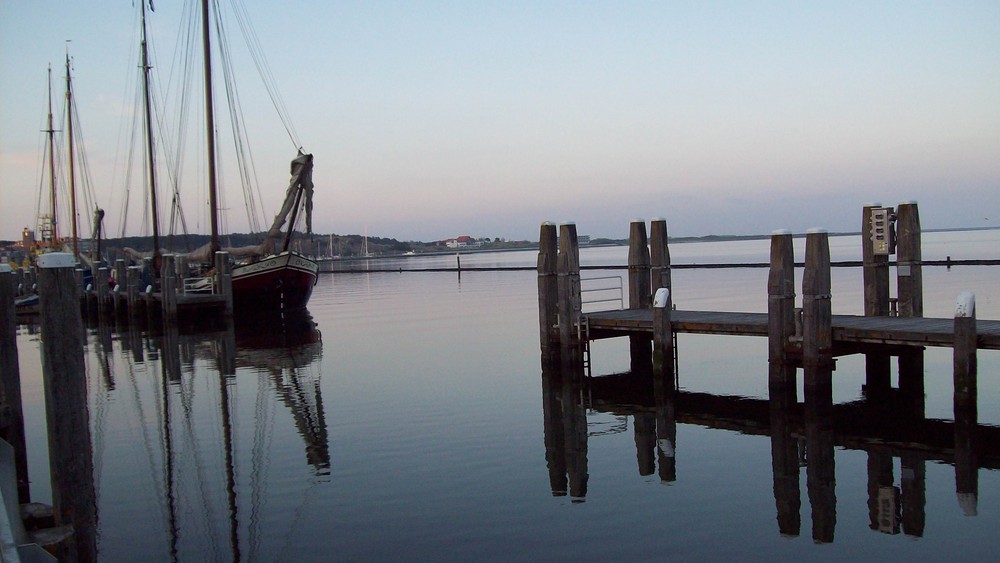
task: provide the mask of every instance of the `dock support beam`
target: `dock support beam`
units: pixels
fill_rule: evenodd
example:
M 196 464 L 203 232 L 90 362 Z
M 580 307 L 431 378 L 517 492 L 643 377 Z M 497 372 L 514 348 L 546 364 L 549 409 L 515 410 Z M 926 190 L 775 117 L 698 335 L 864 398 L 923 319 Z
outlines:
M 638 219 L 631 221 L 630 228 L 628 264 L 629 309 L 650 309 L 652 298 L 650 279 L 650 254 L 644 221 Z
M 917 202 L 900 202 L 897 207 L 896 231 L 897 247 L 897 282 L 898 316 L 903 317 L 923 317 L 921 232 Z M 913 412 L 922 416 L 924 411 L 924 349 L 918 347 L 900 353 L 899 388 L 913 405 Z
M 582 305 L 580 278 L 579 250 L 576 226 L 574 223 L 561 224 L 558 242 L 557 269 L 559 304 L 559 334 L 562 357 L 563 361 L 580 361 L 580 328 Z
M 640 219 L 634 219 L 630 225 L 628 265 L 629 309 L 649 309 L 652 305 L 652 299 L 650 273 L 650 255 L 645 222 Z M 651 340 L 648 335 L 630 335 L 630 355 L 633 373 L 643 369 L 648 370 L 652 360 L 650 344 Z
M 539 251 L 537 262 L 540 345 L 543 361 L 552 361 L 558 353 L 559 334 L 558 279 L 557 271 L 558 239 L 557 226 L 550 222 L 545 222 L 540 226 Z
M 890 284 L 889 254 L 875 254 L 874 230 L 872 219 L 873 211 L 883 207 L 878 202 L 863 206 L 861 226 L 864 304 L 864 316 L 889 316 Z M 891 370 L 890 355 L 884 352 L 865 352 L 866 381 L 865 388 L 866 396 L 874 400 L 884 397 L 891 387 Z M 886 232 L 890 226 L 885 225 Z
M 975 515 L 977 511 L 978 483 L 978 465 L 975 455 L 975 431 L 977 424 L 977 337 L 975 303 L 975 295 L 966 291 L 958 296 L 954 321 L 954 341 L 953 345 L 954 365 L 955 466 L 956 478 L 956 491 L 959 504 L 967 515 Z
M 897 292 L 899 312 L 900 317 L 923 317 L 922 280 L 921 232 L 918 210 L 916 202 L 901 202 L 897 208 L 896 232 L 897 248 Z
M 72 525 L 74 532 L 71 546 L 62 546 L 64 551 L 57 556 L 62 561 L 96 561 L 96 504 L 84 358 L 84 334 L 79 304 L 79 293 L 74 275 L 74 257 L 67 253 L 50 253 L 39 257 L 40 328 L 43 341 L 42 360 L 54 516 L 56 525 Z
M 658 289 L 654 298 L 652 311 L 653 333 L 653 366 L 654 374 L 662 376 L 670 374 L 673 363 L 673 336 L 670 316 L 671 312 L 670 305 L 670 290 L 664 287 Z
M 786 230 L 776 230 L 771 234 L 770 257 L 770 265 L 768 281 L 768 346 L 770 362 L 787 362 L 790 340 L 795 334 L 795 303 L 794 252 L 791 232 Z
M 650 223 L 650 237 L 649 241 L 650 263 L 651 292 L 654 296 L 661 287 L 672 291 L 671 276 L 671 264 L 668 243 L 668 238 L 666 220 L 661 218 L 653 218 Z M 672 308 L 672 296 L 668 295 L 668 308 Z
M 803 331 L 803 361 L 805 365 L 818 365 L 832 363 L 832 321 L 831 298 L 831 270 L 828 233 L 822 229 L 811 229 L 807 232 L 805 258 L 805 266 L 802 285 Z M 811 384 L 807 376 L 806 385 Z

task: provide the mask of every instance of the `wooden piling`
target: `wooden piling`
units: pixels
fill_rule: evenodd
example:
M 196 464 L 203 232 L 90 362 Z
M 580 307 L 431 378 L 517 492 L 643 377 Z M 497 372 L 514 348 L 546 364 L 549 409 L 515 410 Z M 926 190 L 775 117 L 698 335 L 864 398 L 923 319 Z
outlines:
M 16 289 L 16 295 L 21 296 L 25 295 L 29 292 L 29 288 L 26 285 L 26 270 L 23 268 L 19 268 L 15 271 Z
M 572 350 L 579 350 L 579 336 L 578 331 L 582 308 L 582 300 L 580 282 L 579 250 L 576 226 L 573 222 L 560 225 L 559 248 L 557 259 L 559 330 L 560 343 L 564 359 L 569 360 L 576 357 Z
M 628 263 L 629 309 L 647 309 L 651 307 L 652 297 L 650 279 L 650 252 L 646 232 L 645 222 L 639 219 L 631 221 L 630 228 Z
M 769 362 L 785 362 L 788 358 L 788 349 L 791 337 L 795 335 L 795 304 L 794 251 L 791 231 L 777 230 L 771 234 L 770 265 L 768 281 L 768 340 Z
M 959 504 L 967 515 L 977 514 L 978 481 L 978 465 L 975 455 L 976 429 L 978 420 L 977 407 L 977 337 L 975 303 L 975 296 L 969 292 L 964 292 L 958 296 L 954 321 L 954 342 L 953 346 L 954 364 L 955 465 L 956 479 L 956 490 Z
M 861 228 L 864 316 L 888 316 L 890 309 L 889 233 L 890 229 L 889 216 L 892 210 L 884 208 L 878 202 L 863 206 Z M 884 352 L 865 352 L 866 383 L 865 388 L 868 399 L 877 400 L 887 395 L 891 386 L 891 362 L 890 355 Z M 877 219 L 881 223 L 877 226 L 881 236 L 875 237 L 876 228 L 874 215 L 877 210 L 884 210 Z
M 923 317 L 922 281 L 921 232 L 917 202 L 902 202 L 897 207 L 896 231 L 897 253 L 897 284 L 898 310 L 900 317 Z
M 864 295 L 864 316 L 889 316 L 889 254 L 876 254 L 872 216 L 873 210 L 882 209 L 881 204 L 873 203 L 864 206 L 861 228 L 863 281 Z M 886 224 L 883 228 L 887 231 L 889 227 Z
M 225 297 L 224 311 L 224 315 L 227 319 L 233 316 L 232 266 L 230 262 L 230 256 L 229 252 L 219 251 L 215 253 L 215 279 L 216 291 Z
M 57 525 L 73 525 L 75 545 L 65 546 L 58 556 L 60 560 L 96 561 L 96 499 L 87 401 L 86 372 L 83 355 L 84 335 L 79 304 L 79 292 L 74 273 L 74 257 L 67 253 L 50 253 L 39 257 L 40 330 L 43 344 L 41 348 L 46 407 L 54 516 Z
M 830 260 L 828 233 L 822 229 L 810 229 L 807 233 L 805 259 L 805 265 L 802 286 L 803 332 L 803 362 L 807 365 L 829 364 L 832 360 L 831 267 Z M 806 383 L 810 384 L 807 376 Z
M 545 222 L 540 225 L 539 250 L 537 262 L 540 345 L 543 358 L 551 359 L 553 353 L 558 350 L 559 334 L 559 310 L 557 261 L 558 253 L 558 235 L 556 225 L 550 222 Z
M 15 470 L 17 481 L 19 503 L 30 503 L 30 493 L 20 379 L 16 335 L 16 314 L 14 300 L 17 290 L 16 284 L 17 278 L 5 263 L 0 268 L 0 436 L 14 448 Z
M 164 317 L 169 320 L 176 320 L 178 312 L 177 291 L 177 281 L 174 258 L 173 254 L 166 254 L 162 256 L 162 273 L 161 277 L 162 283 L 162 305 Z
M 671 266 L 668 242 L 667 226 L 664 218 L 653 218 L 650 224 L 650 237 L 649 241 L 650 263 L 651 293 L 654 295 L 661 287 L 672 291 L 671 276 Z M 668 299 L 668 308 L 672 307 L 672 294 Z
M 140 287 L 141 281 L 141 268 L 138 266 L 131 266 L 127 268 L 125 275 L 127 303 L 129 314 L 134 317 L 138 314 L 139 304 L 139 295 L 141 291 Z
M 658 289 L 653 301 L 653 366 L 654 374 L 661 376 L 667 374 L 673 364 L 673 337 L 670 316 L 670 306 L 669 289 L 664 287 Z

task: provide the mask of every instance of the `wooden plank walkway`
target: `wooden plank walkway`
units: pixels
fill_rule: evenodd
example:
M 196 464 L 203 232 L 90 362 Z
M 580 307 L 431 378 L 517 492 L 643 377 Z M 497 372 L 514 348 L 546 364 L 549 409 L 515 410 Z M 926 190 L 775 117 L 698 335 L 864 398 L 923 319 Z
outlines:
M 834 343 L 952 347 L 954 339 L 954 318 L 938 318 L 869 317 L 852 315 L 832 315 L 832 330 Z M 767 313 L 696 311 L 671 310 L 671 324 L 673 331 L 681 333 L 738 335 L 768 337 Z M 586 313 L 582 315 L 592 339 L 627 335 L 631 333 L 653 333 L 652 309 L 635 309 Z M 978 349 L 1000 350 L 1000 321 L 976 319 Z

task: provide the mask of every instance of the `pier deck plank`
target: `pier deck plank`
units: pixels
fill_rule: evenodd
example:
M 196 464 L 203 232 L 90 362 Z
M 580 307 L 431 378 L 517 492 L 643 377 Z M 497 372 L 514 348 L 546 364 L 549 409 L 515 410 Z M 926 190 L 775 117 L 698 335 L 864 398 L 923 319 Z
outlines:
M 834 343 L 868 344 L 885 344 L 911 346 L 929 346 L 950 347 L 953 343 L 954 318 L 938 318 L 870 317 L 851 315 L 833 315 L 832 324 Z M 671 324 L 673 331 L 683 333 L 767 336 L 767 314 L 763 313 L 671 310 Z M 583 315 L 593 338 L 622 336 L 635 332 L 652 332 L 652 309 L 638 309 L 587 313 Z M 1000 350 L 1000 321 L 990 320 L 976 320 L 978 349 Z

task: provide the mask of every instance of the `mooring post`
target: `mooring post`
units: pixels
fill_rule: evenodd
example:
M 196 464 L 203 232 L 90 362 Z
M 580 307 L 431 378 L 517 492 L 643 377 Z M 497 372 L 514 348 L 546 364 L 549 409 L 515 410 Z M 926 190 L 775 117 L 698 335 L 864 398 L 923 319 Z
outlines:
M 673 364 L 673 350 L 672 345 L 673 337 L 670 316 L 670 290 L 664 287 L 658 289 L 653 301 L 653 342 L 653 364 L 654 374 L 661 376 L 669 372 Z
M 111 287 L 109 283 L 111 279 L 111 272 L 109 268 L 105 266 L 97 268 L 97 273 L 94 277 L 98 307 L 98 311 L 103 311 L 108 307 L 111 293 Z
M 162 257 L 162 268 L 161 272 L 162 286 L 162 307 L 164 316 L 168 320 L 176 320 L 178 311 L 177 294 L 177 280 L 175 266 L 175 258 L 173 254 L 164 254 Z
M 890 209 L 884 208 L 878 202 L 864 205 L 861 230 L 864 301 L 864 316 L 889 316 L 889 241 L 882 238 L 888 238 Z M 879 229 L 879 236 L 876 236 L 876 229 Z
M 69 253 L 52 253 L 39 256 L 40 331 L 43 344 L 41 348 L 54 517 L 56 525 L 72 525 L 74 546 L 63 546 L 64 552 L 58 555 L 60 560 L 96 561 L 96 500 L 87 397 L 86 371 L 83 357 L 84 334 L 79 304 L 79 294 L 74 274 L 74 256 Z
M 650 224 L 650 238 L 649 242 L 650 262 L 651 291 L 654 295 L 661 288 L 672 289 L 671 280 L 671 268 L 666 220 L 662 218 L 653 218 Z M 672 307 L 672 299 L 668 296 L 668 307 Z
M 127 306 L 130 315 L 135 316 L 138 311 L 138 303 L 140 290 L 141 276 L 141 268 L 138 266 L 129 266 L 125 274 L 127 297 Z
M 16 295 L 19 296 L 25 295 L 28 292 L 25 283 L 25 269 L 22 267 L 15 270 L 16 290 Z
M 770 362 L 785 362 L 788 358 L 788 349 L 791 337 L 795 335 L 795 300 L 794 257 L 792 234 L 787 230 L 777 230 L 772 232 L 770 250 L 770 261 L 768 283 L 768 346 Z
M 122 292 L 127 290 L 126 280 L 127 278 L 127 267 L 124 259 L 116 259 L 114 266 L 114 275 L 115 285 L 112 289 L 112 297 L 114 304 L 114 310 L 116 314 L 120 313 L 122 307 L 121 296 Z
M 897 283 L 898 317 L 923 317 L 921 235 L 917 202 L 903 202 L 897 205 L 896 231 L 897 251 Z M 924 348 L 915 347 L 899 353 L 899 388 L 912 404 L 912 411 L 922 417 L 924 410 Z
M 642 219 L 634 219 L 630 224 L 628 264 L 629 309 L 651 309 L 652 299 L 650 277 L 650 254 L 645 223 Z M 648 371 L 652 366 L 651 340 L 649 335 L 629 335 L 631 367 L 632 372 Z
M 225 297 L 224 314 L 227 318 L 233 316 L 232 267 L 230 261 L 230 253 L 223 251 L 217 251 L 215 254 L 215 283 L 218 289 L 219 293 Z
M 552 355 L 558 350 L 559 334 L 559 307 L 557 262 L 558 252 L 558 236 L 556 225 L 550 222 L 543 222 L 540 227 L 539 246 L 539 252 L 537 262 L 540 345 L 543 359 L 552 359 Z
M 807 232 L 804 270 L 802 287 L 803 331 L 803 361 L 806 365 L 811 364 L 815 365 L 831 363 L 832 357 L 831 269 L 828 234 L 824 229 L 811 229 Z M 805 384 L 810 384 L 809 378 L 805 377 Z
M 190 277 L 190 266 L 188 257 L 185 255 L 177 255 L 175 264 L 178 281 L 178 287 L 179 293 L 185 293 L 185 280 Z
M 650 280 L 650 252 L 647 239 L 645 222 L 640 219 L 636 219 L 631 222 L 630 227 L 628 265 L 629 309 L 645 309 L 650 308 L 652 299 Z
M 977 420 L 977 336 L 975 302 L 975 296 L 970 292 L 964 292 L 958 296 L 954 321 L 953 363 L 954 367 L 955 458 L 956 488 L 959 503 L 966 514 L 973 515 L 977 513 L 978 479 L 978 465 L 975 455 L 975 448 Z
M 897 251 L 897 287 L 898 309 L 900 317 L 923 317 L 922 282 L 921 232 L 917 202 L 902 202 L 897 207 L 896 231 Z
M 864 316 L 889 316 L 889 255 L 891 251 L 890 228 L 890 216 L 893 210 L 884 207 L 879 203 L 869 203 L 863 207 L 861 231 L 864 303 Z M 882 352 L 865 352 L 866 381 L 865 388 L 866 396 L 875 401 L 887 394 L 891 386 L 891 360 L 889 354 Z
M 578 357 L 572 350 L 579 352 L 579 337 L 578 330 L 581 318 L 582 304 L 580 281 L 579 249 L 576 225 L 572 223 L 561 224 L 558 241 L 559 249 L 557 257 L 557 261 L 559 328 L 559 337 L 561 348 L 564 352 L 563 359 L 570 360 Z
M 14 302 L 16 291 L 16 278 L 11 267 L 6 264 L 0 264 L 0 436 L 14 448 L 19 503 L 30 503 L 30 494 L 24 426 L 16 335 L 16 314 Z

